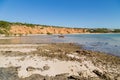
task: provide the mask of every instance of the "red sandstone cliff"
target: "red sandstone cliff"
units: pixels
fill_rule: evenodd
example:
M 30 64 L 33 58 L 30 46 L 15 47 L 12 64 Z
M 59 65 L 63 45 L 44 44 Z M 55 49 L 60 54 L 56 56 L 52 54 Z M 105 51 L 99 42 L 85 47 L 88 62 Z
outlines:
M 12 25 L 10 31 L 11 34 L 49 34 L 47 33 L 56 34 L 66 34 L 79 33 L 86 33 L 86 29 L 82 29 L 78 28 L 77 29 L 75 28 L 64 28 L 50 27 L 43 27 L 41 26 L 29 27 L 23 25 L 19 26 L 21 25 Z

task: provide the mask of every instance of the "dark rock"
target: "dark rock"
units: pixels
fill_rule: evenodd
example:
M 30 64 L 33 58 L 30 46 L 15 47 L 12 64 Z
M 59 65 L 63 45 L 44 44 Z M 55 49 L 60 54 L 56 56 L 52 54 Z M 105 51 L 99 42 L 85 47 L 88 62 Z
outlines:
M 108 42 L 106 42 L 105 45 L 108 45 Z
M 60 49 L 58 49 L 57 52 L 62 52 L 62 50 Z
M 53 80 L 53 77 L 49 76 L 45 76 L 44 79 L 45 80 Z
M 45 80 L 45 77 L 41 75 L 37 74 L 33 74 L 35 75 L 32 75 L 28 77 L 20 79 L 21 80 Z
M 85 56 L 90 55 L 90 51 L 86 50 L 78 50 L 75 52 L 81 55 L 87 55 Z
M 109 76 L 108 75 L 97 70 L 93 70 L 93 74 L 94 72 L 99 78 L 107 80 L 111 80 Z
M 78 53 L 79 53 L 83 52 L 80 50 L 75 51 Z
M 43 71 L 43 69 L 41 68 L 35 68 L 30 66 L 26 68 L 27 71 L 31 71 L 38 70 Z
M 120 74 L 118 75 L 113 79 L 116 80 L 120 80 Z
M 115 47 L 118 47 L 116 44 Z
M 33 71 L 37 69 L 35 68 L 30 66 L 25 69 L 28 71 Z
M 7 53 L 11 53 L 13 51 L 4 51 Z
M 80 77 L 78 76 L 72 75 L 68 77 L 68 80 L 80 80 Z
M 120 76 L 115 79 L 116 80 L 120 80 Z
M 0 68 L 0 80 L 19 80 L 18 73 L 17 72 L 17 68 L 15 67 L 11 67 L 7 68 Z
M 51 68 L 47 65 L 45 65 L 44 67 L 43 65 L 43 70 L 47 70 Z
M 69 79 L 65 76 L 56 76 L 51 80 L 67 80 Z
M 70 74 L 68 73 L 64 73 L 62 74 L 58 74 L 55 76 L 68 76 Z

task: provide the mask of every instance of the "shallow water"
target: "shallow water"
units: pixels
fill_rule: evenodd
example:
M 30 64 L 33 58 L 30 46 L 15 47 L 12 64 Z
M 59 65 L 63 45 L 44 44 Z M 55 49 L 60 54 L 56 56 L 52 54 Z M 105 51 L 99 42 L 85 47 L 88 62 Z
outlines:
M 120 56 L 120 34 L 68 34 L 70 35 L 65 35 L 65 38 L 58 38 L 58 36 L 56 35 L 38 35 L 18 37 L 12 37 L 6 38 L 0 37 L 0 44 L 27 44 L 42 43 L 58 43 L 56 42 L 60 43 L 58 42 L 76 43 L 84 45 L 84 48 L 87 49 L 91 50 L 104 52 L 118 56 Z
M 74 42 L 84 45 L 84 48 L 87 49 L 91 50 L 104 52 L 118 56 L 120 56 L 120 34 L 78 34 L 76 35 L 67 35 L 67 40 L 70 42 Z

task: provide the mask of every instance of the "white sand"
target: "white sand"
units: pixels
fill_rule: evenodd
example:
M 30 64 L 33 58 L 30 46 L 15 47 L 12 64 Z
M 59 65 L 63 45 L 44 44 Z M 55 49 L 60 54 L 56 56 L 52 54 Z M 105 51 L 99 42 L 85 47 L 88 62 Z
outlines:
M 78 72 L 84 72 L 84 76 L 96 76 L 93 72 L 92 74 L 92 70 L 97 69 L 99 69 L 93 65 L 91 61 L 84 61 L 81 63 L 80 63 L 76 61 L 62 61 L 55 59 L 50 60 L 44 57 L 33 56 L 29 56 L 15 57 L 10 57 L 0 56 L 0 67 L 8 67 L 12 66 L 13 67 L 17 67 L 21 66 L 18 70 L 18 76 L 22 78 L 28 77 L 33 74 L 40 74 L 46 76 L 46 75 L 50 76 L 54 76 L 58 74 L 67 73 L 69 73 L 69 75 L 78 75 Z M 47 65 L 50 67 L 48 70 L 42 70 L 44 71 L 39 70 L 27 71 L 26 68 L 30 66 L 35 68 L 39 68 L 43 69 L 43 65 L 44 66 Z
M 26 48 L 0 48 L 0 51 L 16 51 L 23 52 L 27 52 L 36 51 L 36 48 L 28 48 L 30 49 Z
M 39 44 L 0 44 L 0 49 L 2 47 L 6 47 L 4 48 L 9 47 L 37 47 L 38 45 Z M 43 45 L 43 44 L 42 43 L 42 45 Z M 40 46 L 41 45 L 39 45 L 39 46 Z
M 41 45 L 35 44 L 0 44 L 0 51 L 14 51 L 27 52 L 36 51 L 36 49 L 38 46 L 42 46 L 42 43 Z M 44 45 L 45 45 L 45 44 L 44 43 Z
M 72 53 L 74 54 L 67 54 L 67 56 L 73 58 L 80 59 L 81 57 L 79 57 L 77 53 Z M 82 58 L 83 58 L 84 57 L 82 57 Z

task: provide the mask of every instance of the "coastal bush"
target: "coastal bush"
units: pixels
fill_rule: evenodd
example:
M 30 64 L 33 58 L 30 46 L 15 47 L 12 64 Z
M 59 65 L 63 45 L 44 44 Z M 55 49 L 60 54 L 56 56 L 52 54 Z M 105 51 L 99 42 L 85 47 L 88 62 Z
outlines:
M 5 37 L 9 37 L 11 35 L 9 33 L 5 33 Z
M 28 26 L 29 27 L 35 27 L 35 25 L 33 24 L 29 24 L 25 23 L 24 25 Z
M 0 34 L 4 34 L 4 31 L 0 29 Z
M 113 32 L 116 33 L 120 33 L 120 29 L 114 29 Z
M 10 28 L 10 23 L 5 21 L 0 21 L 0 28 L 9 30 Z
M 98 28 L 94 29 L 89 29 L 88 32 L 93 33 L 107 33 L 111 32 L 109 29 L 105 28 Z
M 0 29 L 0 34 L 10 35 L 8 34 L 10 34 L 9 31 L 4 29 Z
M 20 37 L 24 35 L 20 33 L 18 34 Z
M 19 26 L 24 25 L 28 27 L 33 27 L 38 26 L 36 24 L 32 24 L 26 23 L 14 22 L 16 23 L 10 23 L 13 25 L 21 25 Z
M 48 32 L 47 35 L 51 35 L 53 34 Z

